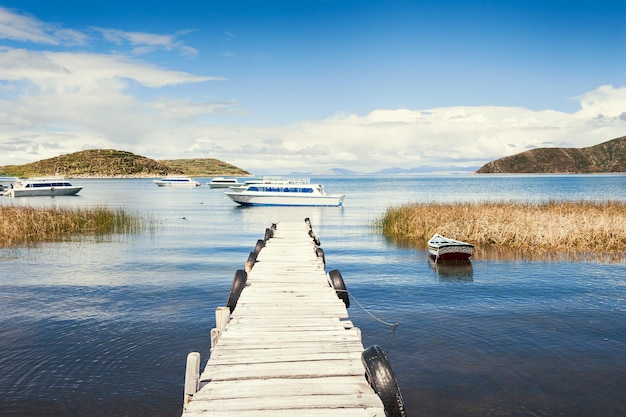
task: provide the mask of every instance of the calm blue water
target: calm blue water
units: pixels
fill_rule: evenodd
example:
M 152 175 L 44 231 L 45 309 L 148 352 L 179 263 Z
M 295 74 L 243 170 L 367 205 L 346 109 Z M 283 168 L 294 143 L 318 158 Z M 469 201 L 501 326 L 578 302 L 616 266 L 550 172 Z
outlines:
M 389 353 L 410 416 L 626 416 L 626 264 L 474 259 L 470 266 L 453 270 L 432 266 L 423 248 L 398 247 L 378 234 L 371 224 L 390 206 L 416 201 L 548 200 L 553 199 L 626 200 L 626 175 L 594 176 L 490 176 L 382 178 L 321 178 L 327 189 L 347 194 L 344 208 L 242 208 L 205 186 L 194 189 L 159 189 L 147 179 L 73 180 L 86 188 L 76 197 L 0 199 L 0 204 L 123 207 L 157 221 L 156 231 L 138 236 L 119 236 L 43 245 L 31 249 L 0 249 L 0 416 L 180 416 L 186 355 L 190 351 L 201 351 L 203 364 L 208 358 L 215 307 L 225 304 L 235 270 L 242 268 L 249 253 L 271 222 L 311 219 L 326 254 L 327 270 L 340 269 L 353 300 L 349 313 L 362 332 L 365 347 L 378 343 Z M 394 334 L 387 325 L 371 318 L 364 309 L 384 321 L 400 324 Z

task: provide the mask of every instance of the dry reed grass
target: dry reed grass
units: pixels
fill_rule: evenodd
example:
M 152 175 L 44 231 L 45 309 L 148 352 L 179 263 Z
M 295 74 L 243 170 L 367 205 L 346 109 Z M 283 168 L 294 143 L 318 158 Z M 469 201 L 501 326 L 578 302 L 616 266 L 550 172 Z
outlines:
M 57 241 L 65 239 L 69 236 L 80 234 L 87 234 L 98 235 L 114 233 L 137 233 L 145 228 L 143 220 L 126 212 L 122 209 L 113 209 L 101 207 L 84 209 L 76 209 L 48 207 L 44 208 L 24 207 L 0 206 L 0 247 L 10 247 L 46 241 Z
M 540 204 L 513 202 L 445 203 L 411 204 L 388 209 L 378 224 L 386 236 L 397 241 L 419 245 L 425 245 L 428 239 L 435 233 L 475 244 L 477 253 L 511 252 L 532 257 L 550 256 L 556 254 L 564 254 L 576 257 L 606 257 L 623 260 L 626 252 L 626 202 L 552 201 Z

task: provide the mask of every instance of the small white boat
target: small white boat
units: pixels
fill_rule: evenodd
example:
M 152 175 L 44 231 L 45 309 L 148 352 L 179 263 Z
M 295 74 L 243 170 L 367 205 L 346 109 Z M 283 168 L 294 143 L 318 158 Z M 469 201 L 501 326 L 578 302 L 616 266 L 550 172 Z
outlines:
M 237 178 L 236 178 L 215 177 L 217 178 L 214 178 L 209 182 L 206 184 L 211 188 L 228 188 L 232 186 L 237 186 L 241 184 L 242 183 L 238 182 Z
M 5 196 L 10 197 L 37 196 L 51 196 L 74 195 L 78 193 L 83 187 L 74 186 L 62 177 L 42 177 L 40 178 L 31 178 L 22 180 L 18 180 L 11 185 L 4 193 Z
M 311 184 L 309 179 L 298 179 L 272 178 L 270 179 L 265 179 L 260 183 L 256 181 L 242 187 L 235 187 L 223 193 L 235 202 L 241 205 L 289 206 L 342 206 L 345 195 L 327 193 L 322 184 Z
M 469 243 L 445 237 L 439 234 L 435 234 L 428 242 L 428 251 L 431 257 L 435 258 L 436 260 L 461 259 L 466 259 L 473 255 L 474 245 Z
M 153 181 L 157 186 L 162 187 L 173 187 L 188 188 L 197 187 L 201 185 L 200 183 L 189 177 L 179 176 L 169 176 L 154 180 Z

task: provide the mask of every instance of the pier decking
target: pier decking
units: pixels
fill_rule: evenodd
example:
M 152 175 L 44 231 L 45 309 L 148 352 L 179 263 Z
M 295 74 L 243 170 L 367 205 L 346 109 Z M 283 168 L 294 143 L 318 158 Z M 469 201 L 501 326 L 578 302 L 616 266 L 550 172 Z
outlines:
M 306 416 L 386 416 L 383 403 L 366 378 L 366 369 L 362 359 L 363 347 L 359 330 L 349 321 L 345 302 L 338 297 L 337 287 L 331 287 L 325 268 L 323 252 L 315 245 L 319 242 L 307 223 L 281 223 L 266 232 L 266 239 L 258 242 L 246 265 L 247 272 L 237 271 L 227 306 L 216 309 L 216 328 L 212 332 L 211 354 L 203 372 L 199 374 L 200 359 L 198 353 L 191 353 L 188 357 L 183 417 Z

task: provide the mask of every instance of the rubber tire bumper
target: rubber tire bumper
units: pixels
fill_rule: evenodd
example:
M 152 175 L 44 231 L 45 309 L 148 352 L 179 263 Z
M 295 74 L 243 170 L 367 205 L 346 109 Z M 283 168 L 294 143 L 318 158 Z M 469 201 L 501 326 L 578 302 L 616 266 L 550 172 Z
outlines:
M 247 273 L 243 270 L 237 270 L 233 279 L 226 306 L 229 307 L 231 312 L 233 312 L 235 308 L 242 291 L 245 286 L 247 279 Z
M 343 301 L 347 308 L 351 307 L 350 306 L 350 302 L 348 293 L 343 279 L 340 271 L 335 269 L 330 271 L 329 274 L 330 284 L 336 291 L 337 296 Z
M 385 353 L 380 346 L 374 345 L 362 352 L 362 361 L 366 371 L 366 376 L 369 383 L 382 401 L 384 408 L 386 417 L 405 417 L 407 416 L 400 390 L 397 384 L 393 370 Z

